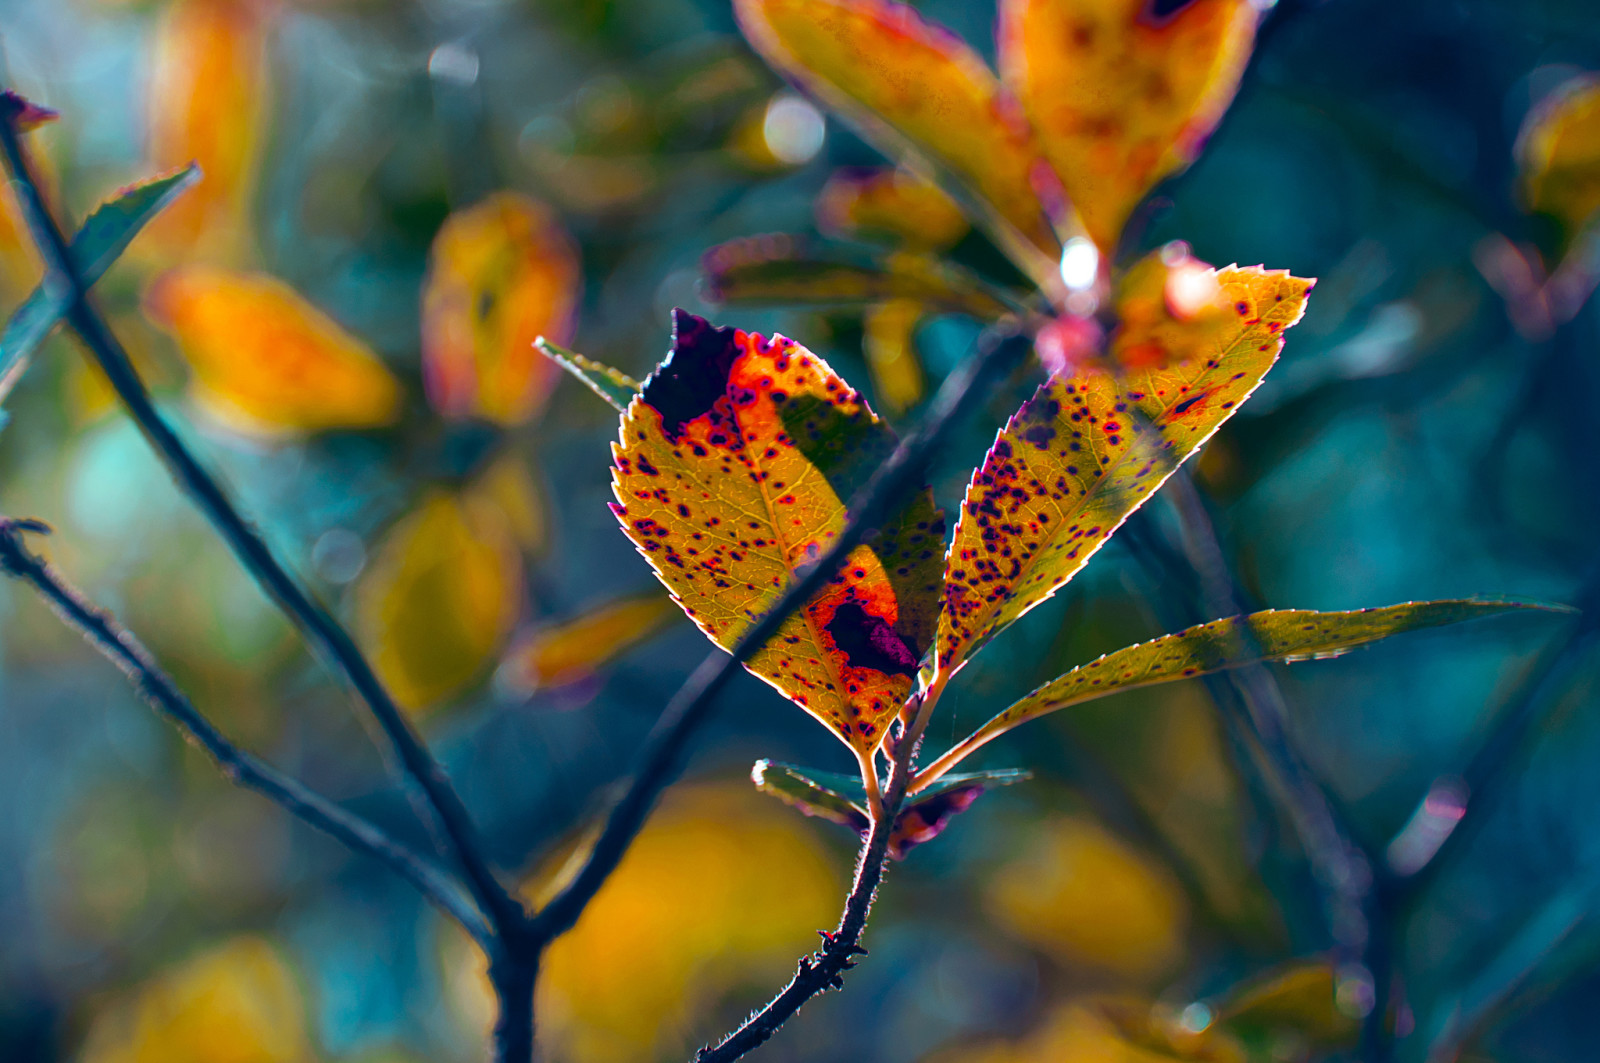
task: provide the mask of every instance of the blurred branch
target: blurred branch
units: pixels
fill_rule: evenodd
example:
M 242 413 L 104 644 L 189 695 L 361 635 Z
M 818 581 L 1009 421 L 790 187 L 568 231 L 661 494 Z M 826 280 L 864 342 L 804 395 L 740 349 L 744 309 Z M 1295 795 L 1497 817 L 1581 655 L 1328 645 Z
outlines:
M 409 778 L 418 786 L 463 870 L 475 899 L 498 931 L 518 930 L 527 918 L 523 909 L 494 875 L 466 809 L 440 766 L 387 692 L 349 634 L 277 560 L 263 538 L 236 509 L 217 480 L 203 467 L 162 416 L 120 342 L 89 300 L 61 229 L 40 196 L 39 186 L 15 124 L 0 117 L 0 143 L 20 207 L 47 269 L 47 283 L 61 284 L 72 297 L 67 320 L 106 375 L 127 410 L 174 477 L 219 532 L 241 562 L 283 612 L 297 624 L 315 646 L 327 656 L 366 702 Z
M 43 559 L 28 551 L 23 532 L 48 533 L 49 527 L 34 520 L 10 520 L 0 515 L 0 571 L 33 587 L 67 625 L 73 628 L 127 675 L 140 694 L 209 754 L 229 781 L 257 792 L 311 826 L 335 838 L 350 849 L 374 857 L 410 883 L 445 914 L 459 923 L 481 944 L 489 941 L 493 933 L 484 919 L 447 876 L 429 862 L 366 819 L 343 808 L 234 745 L 197 710 L 132 633 L 63 580 Z

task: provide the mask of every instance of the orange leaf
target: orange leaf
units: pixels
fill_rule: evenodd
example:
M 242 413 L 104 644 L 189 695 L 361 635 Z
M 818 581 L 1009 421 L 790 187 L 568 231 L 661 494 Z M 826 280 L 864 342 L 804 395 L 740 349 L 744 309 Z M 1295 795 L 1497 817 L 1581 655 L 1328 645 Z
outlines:
M 541 409 L 560 374 L 558 369 L 533 348 L 539 335 L 564 345 L 570 338 L 582 281 L 577 248 L 551 210 L 527 196 L 503 191 L 449 217 L 434 238 L 422 307 L 423 370 L 430 402 L 446 417 L 478 416 L 506 426 L 525 422 Z
M 151 163 L 162 170 L 197 162 L 204 173 L 203 181 L 150 224 L 140 245 L 168 255 L 198 253 L 225 261 L 237 260 L 247 247 L 249 214 L 268 103 L 264 5 L 245 0 L 177 0 L 168 7 L 157 30 L 148 99 Z
M 480 498 L 454 496 L 437 491 L 425 498 L 415 511 L 396 524 L 380 543 L 355 595 L 358 626 L 379 676 L 400 704 L 414 710 L 425 709 L 463 689 L 484 671 L 512 629 L 521 603 L 522 567 L 513 534 L 503 514 Z
M 948 677 L 999 631 L 1043 601 L 1075 575 L 1107 539 L 1248 397 L 1277 358 L 1285 330 L 1300 320 L 1311 283 L 1282 271 L 1232 267 L 1216 273 L 1235 315 L 1231 326 L 1188 360 L 1169 365 L 1132 368 L 1122 377 L 1104 364 L 1090 364 L 1046 381 L 1003 428 L 968 488 L 946 564 L 945 600 L 938 638 L 938 670 Z
M 1150 254 L 1131 267 L 1119 281 L 1115 298 L 1118 326 L 1111 339 L 1111 355 L 1127 369 L 1158 367 L 1193 358 L 1210 350 L 1237 328 L 1238 314 L 1218 278 L 1217 271 L 1189 255 L 1182 244 L 1174 244 Z
M 1600 211 L 1600 76 L 1589 74 L 1570 79 L 1537 106 L 1524 123 L 1517 145 L 1524 200 L 1531 209 L 1557 217 L 1571 237 Z
M 844 238 L 883 239 L 929 250 L 951 246 L 970 228 L 958 205 L 936 185 L 898 167 L 874 169 L 841 171 L 830 178 L 816 199 L 815 210 L 819 230 L 829 235 Z
M 542 627 L 521 638 L 507 654 L 500 674 L 511 687 L 525 692 L 570 684 L 590 677 L 602 665 L 659 631 L 673 614 L 672 600 L 656 595 L 612 601 L 564 623 Z
M 1001 73 L 1027 109 L 1044 151 L 1098 246 L 1110 254 L 1133 208 L 1158 181 L 1193 162 L 1233 98 L 1253 44 L 1258 12 L 1250 0 L 1193 0 L 1163 19 L 1153 14 L 1151 0 L 1001 0 L 998 38 Z
M 895 439 L 855 392 L 818 357 L 789 339 L 720 328 L 676 310 L 673 351 L 629 406 L 614 454 L 615 511 L 625 530 L 690 617 L 717 644 L 727 649 L 783 593 L 797 571 L 823 554 L 845 525 L 843 498 L 885 458 Z M 908 694 L 931 635 L 936 606 L 942 519 L 925 491 L 872 545 L 857 547 L 837 577 L 750 659 L 747 667 L 823 722 L 865 760 Z
M 190 388 L 196 400 L 221 420 L 246 431 L 314 431 L 338 428 L 367 428 L 391 423 L 400 415 L 401 387 L 386 367 L 367 347 L 284 283 L 266 275 L 197 266 L 172 271 L 159 278 L 145 294 L 145 313 L 173 335 L 194 373 Z
M 735 0 L 735 10 L 745 36 L 768 63 L 856 125 L 868 139 L 896 159 L 911 150 L 945 167 L 1001 221 L 1000 244 L 1032 274 L 1041 254 L 1052 269 L 1061 249 L 1035 185 L 1050 178 L 1016 102 L 978 55 L 960 39 L 896 0 Z

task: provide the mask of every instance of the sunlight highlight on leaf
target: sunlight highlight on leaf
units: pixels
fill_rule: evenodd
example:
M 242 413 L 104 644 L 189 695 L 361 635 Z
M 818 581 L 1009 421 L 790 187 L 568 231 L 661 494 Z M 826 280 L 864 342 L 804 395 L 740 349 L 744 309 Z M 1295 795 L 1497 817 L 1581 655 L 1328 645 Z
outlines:
M 659 632 L 676 614 L 672 600 L 659 594 L 611 601 L 564 622 L 543 626 L 520 638 L 507 653 L 500 668 L 499 678 L 512 690 L 525 695 L 539 689 L 564 686 L 590 678 L 606 663 Z
M 970 484 L 948 556 L 945 595 L 938 642 L 938 668 L 950 676 L 995 634 L 1044 600 L 1075 575 L 1124 520 L 1224 423 L 1260 382 L 1282 348 L 1284 330 L 1300 320 L 1312 282 L 1279 271 L 1231 267 L 1217 274 L 1235 316 L 1228 329 L 1192 359 L 1168 366 L 1132 369 L 1121 377 L 1107 366 L 1087 365 L 1047 381 L 1005 425 Z
M 173 336 L 192 371 L 191 392 L 198 403 L 224 423 L 245 432 L 304 432 L 375 427 L 391 423 L 400 416 L 400 384 L 372 351 L 284 283 L 267 275 L 196 266 L 172 271 L 157 279 L 144 296 L 146 314 Z
M 1525 122 L 1516 146 L 1524 202 L 1533 210 L 1556 217 L 1571 237 L 1600 211 L 1600 76 L 1584 75 L 1570 80 L 1535 107 Z
M 712 640 L 725 649 L 784 592 L 797 570 L 821 556 L 846 523 L 843 502 L 895 445 L 893 433 L 821 359 L 792 341 L 717 327 L 680 310 L 675 312 L 673 349 L 627 410 L 613 458 L 614 511 L 624 529 L 686 612 Z M 942 520 L 926 491 L 869 546 L 858 547 L 831 584 L 786 623 L 777 637 L 748 660 L 749 669 L 820 720 L 861 756 L 877 747 L 906 696 L 931 636 L 935 613 Z
M 515 623 L 522 601 L 522 566 L 511 529 L 503 513 L 479 499 L 435 492 L 392 528 L 374 550 L 372 560 L 355 592 L 356 627 L 378 674 L 398 702 L 408 709 L 422 711 L 457 693 L 486 671 Z
M 1238 315 L 1214 268 L 1191 257 L 1180 243 L 1151 253 L 1129 268 L 1118 283 L 1114 301 L 1119 324 L 1111 338 L 1111 356 L 1128 369 L 1155 368 L 1198 357 L 1216 348 L 1236 326 Z
M 974 50 L 949 31 L 923 19 L 912 7 L 894 0 L 736 0 L 735 10 L 746 39 L 776 69 L 851 121 L 870 140 L 896 160 L 911 149 L 944 167 L 993 210 L 1017 239 L 1001 239 L 1002 246 L 1014 254 L 1021 242 L 1053 264 L 1061 245 L 1047 218 L 1036 183 L 1049 179 L 1017 104 Z
M 1192 0 L 1165 17 L 1154 15 L 1151 0 L 1001 0 L 998 36 L 1001 73 L 1026 107 L 1044 151 L 1101 250 L 1110 254 L 1135 206 L 1158 181 L 1192 163 L 1233 99 L 1253 44 L 1258 11 L 1252 0 Z
M 533 346 L 541 335 L 560 345 L 571 337 L 582 281 L 577 248 L 549 207 L 519 193 L 501 192 L 450 216 L 434 238 L 422 307 L 423 372 L 430 402 L 443 415 L 455 418 L 477 416 L 502 425 L 522 424 L 540 411 L 560 374 Z

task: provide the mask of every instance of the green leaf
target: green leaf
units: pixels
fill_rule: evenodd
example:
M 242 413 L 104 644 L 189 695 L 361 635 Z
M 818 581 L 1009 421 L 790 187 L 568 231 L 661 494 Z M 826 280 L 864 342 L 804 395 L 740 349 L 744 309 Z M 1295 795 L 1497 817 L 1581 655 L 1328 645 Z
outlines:
M 1003 711 L 924 770 L 917 782 L 932 781 L 983 745 L 1019 725 L 1058 710 L 1126 690 L 1203 675 L 1263 661 L 1298 661 L 1334 658 L 1355 647 L 1399 633 L 1450 624 L 1516 610 L 1570 611 L 1565 606 L 1477 599 L 1460 599 L 1408 603 L 1353 611 L 1267 610 L 1247 616 L 1248 636 L 1240 630 L 1240 618 L 1221 619 L 1118 650 L 1076 668 L 1038 688 Z
M 135 236 L 157 214 L 200 177 L 200 169 L 193 163 L 183 169 L 127 186 L 94 210 L 70 243 L 71 258 L 85 287 L 93 285 L 127 248 Z M 33 291 L 12 316 L 0 338 L 0 402 L 4 400 L 26 367 L 32 354 L 70 307 L 70 295 L 61 284 L 52 285 L 48 280 Z
M 867 306 L 891 299 L 913 299 L 932 308 L 962 313 L 988 320 L 1019 310 L 1021 304 L 964 269 L 922 254 L 904 253 L 857 261 L 837 252 L 827 257 L 806 253 L 792 237 L 766 236 L 733 241 L 711 249 L 703 258 L 708 298 L 725 303 L 844 306 Z
M 641 384 L 620 371 L 540 337 L 534 343 L 538 350 L 588 387 L 620 413 L 625 413 L 628 405 L 641 388 Z

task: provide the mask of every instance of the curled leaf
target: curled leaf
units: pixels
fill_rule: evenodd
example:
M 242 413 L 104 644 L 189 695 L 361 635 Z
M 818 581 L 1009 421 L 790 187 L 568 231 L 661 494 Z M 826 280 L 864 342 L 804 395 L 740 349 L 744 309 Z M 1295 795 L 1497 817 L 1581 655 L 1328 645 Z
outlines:
M 522 563 L 505 515 L 481 499 L 436 492 L 425 498 L 417 509 L 397 523 L 377 546 L 355 595 L 357 628 L 380 677 L 402 707 L 421 711 L 460 691 L 486 670 L 511 630 L 521 604 Z
M 866 137 L 895 159 L 914 151 L 945 168 L 991 211 L 1011 238 L 1002 237 L 1001 245 L 1029 263 L 1037 256 L 1052 264 L 1061 250 L 1035 183 L 1050 180 L 1018 105 L 974 50 L 947 30 L 923 19 L 912 7 L 894 0 L 736 0 L 735 10 L 745 36 L 768 63 L 853 123 Z
M 717 644 L 727 649 L 783 593 L 798 571 L 824 554 L 845 524 L 844 499 L 894 447 L 894 434 L 822 359 L 790 340 L 716 327 L 680 310 L 675 311 L 673 349 L 629 406 L 613 456 L 614 511 L 625 531 L 690 618 Z M 876 748 L 908 693 L 933 631 L 943 520 L 924 491 L 872 543 L 858 547 L 832 582 L 784 624 L 778 636 L 749 658 L 747 667 L 829 727 L 864 760 Z
M 1100 250 L 1111 253 L 1133 208 L 1158 181 L 1190 165 L 1232 101 L 1253 45 L 1258 9 L 1250 0 L 1192 0 L 1161 16 L 1150 0 L 1001 0 L 998 38 L 1001 73 L 1025 106 L 1043 150 Z
M 1312 282 L 1278 271 L 1231 267 L 1216 274 L 1234 315 L 1228 327 L 1186 361 L 1120 373 L 1100 364 L 1053 377 L 1006 423 L 969 486 L 947 559 L 945 597 L 937 649 L 939 671 L 949 676 L 1000 630 L 1049 597 L 1075 575 L 1124 520 L 1225 422 L 1261 381 L 1281 350 L 1284 330 L 1300 320 Z
M 0 121 L 8 122 L 20 133 L 30 132 L 59 118 L 59 113 L 51 109 L 34 103 L 12 90 L 0 91 Z
M 1516 145 L 1523 199 L 1530 209 L 1556 217 L 1571 237 L 1600 211 L 1600 76 L 1585 75 L 1569 80 L 1537 106 L 1526 119 Z
M 582 283 L 577 248 L 550 209 L 524 195 L 503 191 L 448 217 L 433 241 L 422 306 L 423 373 L 430 402 L 443 415 L 458 418 L 477 416 L 507 426 L 529 420 L 543 405 L 558 378 L 555 367 L 533 348 L 542 335 L 559 344 L 569 339 Z
M 938 186 L 901 167 L 843 170 L 832 176 L 817 197 L 814 209 L 819 230 L 837 238 L 881 240 L 926 249 L 940 249 L 955 244 L 968 230 L 968 221 L 958 205 Z
M 400 414 L 401 391 L 398 382 L 372 351 L 284 283 L 266 275 L 199 266 L 172 271 L 157 279 L 144 296 L 145 313 L 173 336 L 192 371 L 191 391 L 195 400 L 218 418 L 241 430 L 261 432 L 369 428 L 392 423 Z
M 601 666 L 661 630 L 675 613 L 671 600 L 658 594 L 643 597 L 627 598 L 607 603 L 565 622 L 541 627 L 520 638 L 506 654 L 499 675 L 511 689 L 527 694 L 537 689 L 564 686 L 592 677 Z

